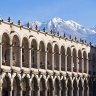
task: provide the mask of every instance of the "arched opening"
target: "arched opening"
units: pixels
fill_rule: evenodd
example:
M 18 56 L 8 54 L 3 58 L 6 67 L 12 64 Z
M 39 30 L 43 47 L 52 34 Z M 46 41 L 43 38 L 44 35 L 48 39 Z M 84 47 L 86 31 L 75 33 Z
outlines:
M 13 89 L 12 96 L 20 96 L 20 92 L 21 88 L 20 85 L 20 81 L 18 77 L 16 76 L 13 81 Z
M 22 67 L 27 67 L 28 69 L 29 65 L 29 44 L 27 38 L 24 37 L 22 43 Z
M 65 50 L 63 46 L 61 48 L 61 70 L 64 71 L 65 71 Z
M 53 96 L 53 86 L 52 79 L 50 77 L 47 82 L 47 88 L 48 86 L 47 92 L 47 96 Z
M 46 85 L 45 82 L 44 78 L 41 78 L 40 83 L 40 96 L 45 96 Z
M 68 79 L 67 84 L 67 88 L 68 88 L 67 92 L 67 96 L 71 96 L 72 84 L 70 79 Z
M 87 55 L 85 51 L 84 50 L 83 54 L 84 66 L 84 73 L 87 73 Z
M 59 83 L 59 81 L 56 77 L 55 82 L 55 87 L 54 85 L 55 89 L 55 96 L 59 96 L 59 92 L 60 88 Z
M 9 37 L 7 33 L 4 33 L 2 37 L 2 56 L 3 62 L 2 60 L 2 65 L 10 66 L 10 41 Z
M 67 51 L 67 71 L 71 71 L 71 50 L 68 46 Z
M 61 81 L 61 96 L 66 96 L 66 89 L 67 91 L 66 86 L 66 82 L 63 78 Z
M 7 76 L 5 76 L 4 80 L 3 78 L 2 91 L 2 96 L 10 96 L 10 90 L 11 92 L 10 88 L 11 90 L 11 85 L 10 78 Z
M 18 36 L 15 35 L 13 38 L 12 43 L 12 53 L 13 59 L 12 57 L 13 61 L 13 66 L 20 67 L 20 42 Z
M 79 81 L 78 87 L 79 85 L 79 96 L 82 96 L 83 87 L 81 79 Z
M 77 96 L 78 92 L 77 94 L 78 86 L 77 88 L 77 83 L 76 78 L 73 83 L 73 96 Z
M 33 77 L 32 84 L 32 96 L 37 96 L 38 94 L 38 82 L 36 78 L 37 77 Z
M 89 67 L 88 65 L 89 69 L 89 72 L 88 72 L 91 76 L 92 72 L 92 64 L 91 66 L 92 62 L 91 53 L 88 53 L 88 61 L 89 65 L 88 63 Z M 94 63 L 93 62 L 93 64 L 94 64 Z
M 76 49 L 73 49 L 73 71 L 76 72 L 77 70 L 77 56 Z
M 45 46 L 43 41 L 40 41 L 39 50 L 40 48 L 40 67 L 41 69 L 45 69 Z
M 88 96 L 87 93 L 88 85 L 86 80 L 84 80 L 84 96 Z
M 52 45 L 49 43 L 48 42 L 47 49 L 47 69 L 53 70 L 52 69 Z
M 29 85 L 30 87 L 29 82 L 29 81 L 27 77 L 24 77 L 22 81 L 22 86 L 23 90 L 22 93 L 23 96 L 29 96 L 29 92 L 30 88 Z
M 59 70 L 59 49 L 57 44 L 55 44 L 54 47 L 54 68 L 55 70 Z
M 80 50 L 78 52 L 78 71 L 81 72 L 82 72 L 82 54 Z
M 31 43 L 31 49 L 32 47 L 31 54 L 31 63 L 33 68 L 37 68 L 37 43 L 35 39 L 33 39 Z
M 94 70 L 96 67 L 95 66 L 96 62 L 96 58 L 95 54 L 92 54 L 92 65 L 90 66 L 94 67 L 90 70 L 93 70 L 93 75 L 96 75 L 96 71 Z

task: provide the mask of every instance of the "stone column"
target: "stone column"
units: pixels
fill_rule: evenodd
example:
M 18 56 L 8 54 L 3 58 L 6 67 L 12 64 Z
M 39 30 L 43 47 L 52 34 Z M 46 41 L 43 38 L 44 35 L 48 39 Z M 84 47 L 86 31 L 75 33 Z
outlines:
M 89 86 L 87 84 L 87 96 L 89 96 Z
M 73 72 L 73 56 L 71 56 L 71 72 Z
M 22 47 L 20 47 L 20 67 L 22 70 Z
M 32 51 L 30 47 L 29 50 L 29 67 L 31 70 L 31 62 L 32 64 L 31 60 L 32 62 L 31 57 L 32 59 L 31 55 L 31 51 Z
M 73 90 L 74 90 L 72 86 L 71 88 L 71 96 L 73 96 Z
M 45 51 L 45 70 L 47 70 L 47 51 Z
M 0 42 L 0 69 L 2 65 L 2 44 Z M 2 96 L 2 95 L 1 94 L 1 96 Z
M 61 54 L 59 52 L 59 71 L 61 71 Z
M 52 70 L 54 70 L 54 53 L 52 53 Z
M 13 86 L 12 84 L 9 92 L 10 96 L 12 96 Z
M 12 64 L 13 61 L 12 50 L 12 45 L 10 45 L 10 66 L 12 69 L 13 63 Z
M 65 70 L 67 73 L 67 55 L 65 55 Z
M 37 50 L 37 67 L 39 70 L 40 66 L 40 52 L 41 51 Z

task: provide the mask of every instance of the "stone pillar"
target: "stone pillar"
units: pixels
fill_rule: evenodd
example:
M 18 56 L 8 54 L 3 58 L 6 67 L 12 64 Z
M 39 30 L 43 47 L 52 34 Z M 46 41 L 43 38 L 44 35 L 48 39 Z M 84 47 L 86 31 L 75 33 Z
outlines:
M 22 47 L 20 47 L 20 67 L 22 70 Z
M 29 50 L 29 67 L 31 70 L 31 62 L 32 64 L 31 60 L 32 62 L 31 57 L 32 59 L 31 55 L 31 51 L 32 51 L 30 47 Z
M 12 69 L 13 63 L 12 64 L 13 61 L 12 50 L 12 45 L 10 45 L 10 66 Z
M 89 96 L 89 86 L 87 84 L 87 96 Z
M 61 54 L 59 54 L 59 71 L 61 71 Z
M 41 51 L 37 50 L 37 67 L 39 70 L 40 66 L 40 52 Z
M 67 73 L 67 55 L 65 55 L 65 70 Z
M 73 72 L 73 56 L 71 56 L 71 72 Z
M 45 51 L 45 70 L 47 70 L 47 51 Z
M 54 53 L 52 53 L 52 70 L 54 70 Z
M 2 65 L 2 44 L 0 42 L 0 69 Z M 1 94 L 1 96 L 2 96 L 2 95 Z

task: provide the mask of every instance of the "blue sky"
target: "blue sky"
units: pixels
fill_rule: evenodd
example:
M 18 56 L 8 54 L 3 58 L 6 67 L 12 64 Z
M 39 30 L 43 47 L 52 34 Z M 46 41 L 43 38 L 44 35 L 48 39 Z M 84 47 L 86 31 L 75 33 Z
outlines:
M 44 22 L 45 20 L 45 22 L 53 18 L 54 17 L 59 17 L 65 20 L 73 20 L 86 27 L 94 27 L 92 26 L 96 25 L 96 0 L 0 0 L 0 15 L 3 19 L 7 20 L 6 19 L 10 16 L 14 22 L 17 22 L 19 19 L 23 22 L 21 23 L 25 23 L 29 21 L 29 22 L 37 20 Z

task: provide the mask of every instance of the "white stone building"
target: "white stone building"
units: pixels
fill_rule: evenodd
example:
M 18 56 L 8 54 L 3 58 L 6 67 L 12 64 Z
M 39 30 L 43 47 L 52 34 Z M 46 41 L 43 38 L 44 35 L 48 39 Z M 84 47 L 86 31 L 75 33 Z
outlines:
M 95 57 L 96 49 L 90 45 L 86 43 L 78 41 L 79 40 L 74 40 L 70 38 L 69 39 L 63 36 L 57 36 L 51 33 L 43 32 L 42 32 L 38 30 L 32 30 L 31 28 L 25 27 L 23 27 L 19 21 L 17 25 L 9 21 L 8 22 L 1 20 L 0 21 L 0 96 L 91 96 L 95 96 L 96 95 L 93 91 L 93 87 L 92 83 L 95 84 L 95 78 L 94 80 L 95 74 Z

